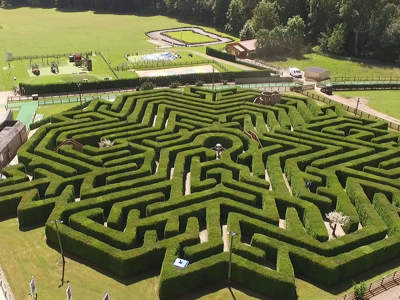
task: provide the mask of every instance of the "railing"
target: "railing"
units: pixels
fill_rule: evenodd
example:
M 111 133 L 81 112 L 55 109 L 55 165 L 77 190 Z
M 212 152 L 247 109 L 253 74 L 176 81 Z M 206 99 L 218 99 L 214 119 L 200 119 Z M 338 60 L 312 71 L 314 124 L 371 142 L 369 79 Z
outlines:
M 88 53 L 90 56 L 94 52 L 90 51 L 77 51 L 75 52 L 64 53 L 56 54 L 36 55 L 18 56 L 13 56 L 9 59 L 6 60 L 11 61 L 18 60 L 37 59 L 53 58 L 62 57 L 67 57 L 73 53 Z
M 365 294 L 363 299 L 369 299 L 390 289 L 396 286 L 400 285 L 400 271 L 396 271 L 396 272 L 386 276 L 379 280 L 371 283 L 368 287 L 368 289 L 366 293 Z M 354 292 L 345 295 L 337 299 L 338 300 L 355 300 L 356 298 Z
M 344 75 L 342 76 L 332 76 L 330 81 L 333 82 L 345 82 L 349 81 L 358 82 L 362 81 L 365 82 L 373 82 L 377 81 L 381 82 L 400 82 L 400 77 L 398 76 L 358 76 L 356 75 L 352 76 L 348 76 Z
M 359 108 L 358 109 L 336 101 L 326 97 L 318 95 L 318 94 L 307 92 L 309 91 L 303 91 L 304 95 L 313 99 L 329 104 L 333 104 L 339 105 L 348 112 L 353 113 L 360 116 L 361 117 L 370 119 L 378 119 L 388 123 L 388 127 L 395 130 L 400 131 L 400 124 L 398 123 L 394 123 L 384 119 L 368 113 Z

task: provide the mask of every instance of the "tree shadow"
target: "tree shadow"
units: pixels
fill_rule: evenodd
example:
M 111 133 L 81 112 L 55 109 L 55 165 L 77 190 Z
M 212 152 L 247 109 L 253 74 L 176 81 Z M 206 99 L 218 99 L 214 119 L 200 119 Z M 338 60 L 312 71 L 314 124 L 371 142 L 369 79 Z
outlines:
M 105 270 L 99 267 L 95 264 L 89 261 L 78 256 L 74 255 L 70 253 L 64 252 L 64 256 L 69 259 L 84 265 L 104 275 L 117 281 L 118 282 L 127 286 L 158 275 L 160 274 L 161 265 L 158 269 L 151 269 L 146 272 L 142 273 L 138 275 L 127 277 L 120 277 L 111 272 Z M 59 248 L 58 244 L 56 245 L 52 244 L 49 240 L 46 240 L 47 245 L 55 251 L 59 252 Z M 68 282 L 72 280 L 69 278 L 67 272 L 65 277 L 64 282 Z M 68 269 L 68 261 L 65 268 Z
M 216 292 L 223 289 L 227 289 L 229 292 L 229 296 L 224 300 L 240 300 L 240 296 L 238 294 L 236 290 L 238 290 L 250 297 L 258 299 L 267 300 L 276 300 L 273 298 L 264 296 L 258 293 L 248 289 L 238 284 L 234 283 L 229 286 L 226 282 L 219 282 L 219 283 L 205 287 L 199 288 L 192 292 L 184 295 L 178 299 L 185 300 L 194 300 Z
M 305 276 L 304 275 L 296 274 L 296 278 L 303 280 L 317 287 L 334 295 L 337 295 L 347 290 L 353 286 L 355 282 L 367 281 L 368 280 L 383 273 L 400 266 L 400 258 L 398 258 L 385 264 L 380 265 L 373 268 L 367 271 L 353 277 L 349 279 L 345 280 L 334 286 L 330 287 L 324 285 L 313 281 Z M 383 274 L 381 277 L 384 278 Z

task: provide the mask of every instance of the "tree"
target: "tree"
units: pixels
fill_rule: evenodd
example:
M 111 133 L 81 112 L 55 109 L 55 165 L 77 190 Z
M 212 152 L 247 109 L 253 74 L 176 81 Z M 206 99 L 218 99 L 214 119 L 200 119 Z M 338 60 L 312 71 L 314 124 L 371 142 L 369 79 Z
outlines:
M 232 0 L 230 4 L 226 15 L 227 23 L 225 26 L 225 30 L 233 34 L 238 35 L 239 31 L 242 29 L 244 22 L 244 18 L 243 14 L 244 10 L 243 4 L 241 0 Z
M 240 32 L 239 36 L 241 40 L 245 40 L 254 39 L 255 37 L 255 31 L 253 27 L 252 20 L 248 19 Z
M 214 15 L 214 25 L 217 27 L 221 27 L 225 25 L 226 23 L 226 13 L 228 10 L 230 2 L 230 0 L 215 0 L 213 6 L 212 10 Z
M 372 16 L 375 14 L 375 10 L 377 5 L 379 1 L 373 0 L 341 0 L 340 11 L 340 16 L 343 21 L 345 31 L 346 31 L 354 35 L 354 48 L 353 53 L 356 57 L 359 56 L 359 47 L 360 35 L 367 33 L 372 28 L 373 20 Z M 365 41 L 368 39 L 364 39 L 364 43 Z
M 333 28 L 339 21 L 339 6 L 337 0 L 309 0 L 309 13 L 308 17 L 309 21 L 309 33 L 311 38 L 315 40 L 320 37 L 318 36 L 325 33 L 330 33 L 331 28 Z
M 303 47 L 304 42 L 304 38 L 305 24 L 302 18 L 298 15 L 293 17 L 288 20 L 285 33 L 286 33 L 286 39 L 285 37 L 286 44 L 289 48 L 291 52 L 295 54 L 299 54 L 301 51 Z
M 344 54 L 345 34 L 343 26 L 343 24 L 339 24 L 337 25 L 336 25 L 330 37 L 328 38 L 327 43 L 327 50 L 331 53 L 337 55 L 342 55 Z
M 110 140 L 111 139 L 103 138 L 99 141 L 101 142 L 98 142 L 100 148 L 105 148 L 112 147 L 114 144 L 115 143 Z
M 350 221 L 350 218 L 349 217 L 342 214 L 342 212 L 339 212 L 335 210 L 327 214 L 326 213 L 326 218 L 327 218 L 333 231 L 333 236 L 336 237 L 336 233 L 335 233 L 337 225 L 344 226 Z
M 267 2 L 266 0 L 262 0 L 262 1 L 258 3 L 253 12 L 252 22 L 255 32 L 256 32 L 261 29 L 266 29 L 271 30 L 278 25 L 279 25 L 279 17 L 277 9 L 276 3 Z

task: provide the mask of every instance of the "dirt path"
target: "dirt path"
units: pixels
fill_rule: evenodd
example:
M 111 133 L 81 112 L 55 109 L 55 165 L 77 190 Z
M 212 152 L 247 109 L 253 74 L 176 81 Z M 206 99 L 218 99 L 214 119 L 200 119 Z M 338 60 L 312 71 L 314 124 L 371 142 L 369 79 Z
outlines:
M 358 108 L 361 111 L 375 116 L 388 122 L 394 123 L 395 124 L 400 125 L 400 120 L 397 119 L 381 112 L 377 111 L 373 109 L 367 105 L 368 101 L 367 99 L 360 98 L 360 102 Z M 341 96 L 337 95 L 327 95 L 322 93 L 319 88 L 315 88 L 316 92 L 323 96 L 332 100 L 349 106 L 353 108 L 357 108 L 357 98 L 345 98 Z
M 203 53 L 193 50 L 184 50 L 182 51 L 187 51 L 207 59 L 216 61 L 222 64 L 229 65 L 238 68 L 242 70 L 256 70 L 256 68 L 254 68 L 247 66 L 239 64 L 238 64 L 221 59 L 207 55 L 208 54 Z

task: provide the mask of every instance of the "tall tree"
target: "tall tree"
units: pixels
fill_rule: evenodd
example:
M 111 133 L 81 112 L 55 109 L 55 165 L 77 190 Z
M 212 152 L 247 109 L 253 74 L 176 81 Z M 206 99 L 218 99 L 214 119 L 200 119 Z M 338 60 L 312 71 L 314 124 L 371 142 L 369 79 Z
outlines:
M 215 0 L 212 8 L 214 16 L 214 25 L 219 28 L 224 26 L 226 23 L 226 12 L 228 11 L 229 3 L 230 5 L 230 0 Z
M 232 0 L 229 6 L 226 16 L 227 20 L 227 24 L 225 26 L 226 31 L 227 31 L 233 34 L 238 35 L 239 31 L 241 30 L 243 26 L 245 21 L 244 16 L 243 14 L 244 10 L 243 4 L 241 0 Z
M 360 35 L 367 33 L 373 23 L 373 18 L 378 1 L 374 0 L 341 0 L 340 15 L 343 21 L 345 31 L 353 35 L 354 37 L 354 48 L 353 53 L 356 57 L 359 56 L 359 47 Z
M 337 0 L 309 0 L 309 14 L 308 18 L 309 20 L 309 32 L 311 39 L 316 40 L 323 33 L 330 33 L 331 29 L 333 29 L 335 25 L 339 23 L 339 6 Z
M 267 2 L 266 0 L 262 0 L 262 1 L 258 3 L 253 12 L 252 24 L 255 31 L 256 32 L 261 29 L 266 29 L 271 30 L 279 24 L 279 17 L 276 3 Z
M 298 15 L 293 17 L 292 17 L 288 20 L 286 28 L 286 43 L 292 53 L 297 54 L 299 54 L 303 47 L 304 42 L 304 38 L 305 24 L 302 18 Z

